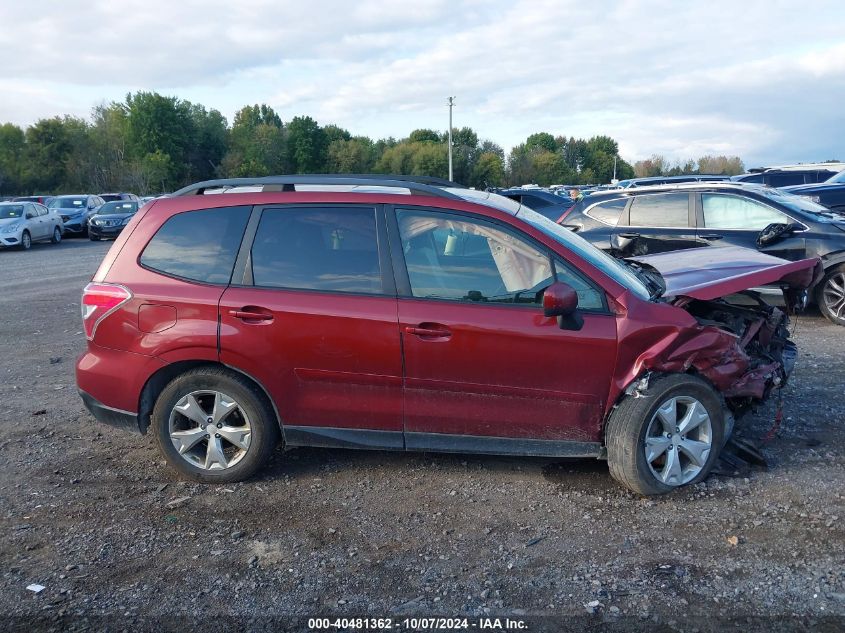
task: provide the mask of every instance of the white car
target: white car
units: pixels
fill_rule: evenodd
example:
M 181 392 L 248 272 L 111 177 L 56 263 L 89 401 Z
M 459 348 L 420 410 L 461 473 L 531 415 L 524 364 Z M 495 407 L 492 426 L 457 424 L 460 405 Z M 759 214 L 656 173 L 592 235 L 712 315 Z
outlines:
M 61 216 L 53 209 L 49 209 L 43 205 L 31 202 L 5 202 L 0 204 L 0 247 L 17 248 L 28 250 L 34 241 L 49 241 L 55 244 L 60 242 L 64 233 L 64 228 Z

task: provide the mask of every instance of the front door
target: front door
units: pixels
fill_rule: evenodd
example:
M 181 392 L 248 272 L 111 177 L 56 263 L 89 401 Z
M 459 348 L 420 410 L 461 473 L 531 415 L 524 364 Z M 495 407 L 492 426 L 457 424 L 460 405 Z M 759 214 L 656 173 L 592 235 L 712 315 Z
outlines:
M 615 318 L 607 312 L 604 294 L 562 261 L 552 259 L 546 249 L 507 227 L 470 215 L 422 210 L 397 210 L 398 238 L 405 268 L 399 275 L 399 318 L 405 362 L 405 439 L 407 447 L 486 452 L 539 452 L 536 442 L 526 449 L 525 440 L 554 440 L 580 443 L 597 442 L 600 438 L 601 418 L 615 364 L 616 346 Z M 576 288 L 585 323 L 579 331 L 560 330 L 556 319 L 543 317 L 541 292 L 557 278 Z
M 244 369 L 266 387 L 278 409 L 288 444 L 402 448 L 402 359 L 397 319 L 397 303 L 386 247 L 380 209 L 358 206 L 298 206 L 262 209 L 241 284 L 227 288 L 220 303 L 220 330 L 221 360 Z

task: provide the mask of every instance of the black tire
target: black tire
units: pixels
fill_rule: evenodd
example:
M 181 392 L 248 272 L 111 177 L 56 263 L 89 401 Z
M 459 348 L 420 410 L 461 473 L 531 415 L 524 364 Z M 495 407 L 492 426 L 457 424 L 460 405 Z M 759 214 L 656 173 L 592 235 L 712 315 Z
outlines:
M 169 466 L 185 477 L 202 483 L 231 483 L 245 480 L 266 464 L 278 444 L 280 437 L 279 425 L 272 408 L 261 391 L 242 376 L 223 368 L 215 367 L 203 367 L 190 370 L 171 381 L 160 394 L 155 404 L 151 418 L 151 428 L 161 451 Z M 196 466 L 180 454 L 170 437 L 170 418 L 176 404 L 187 395 L 199 391 L 219 391 L 233 399 L 248 419 L 251 432 L 249 445 L 240 461 L 225 469 L 211 470 Z M 208 449 L 208 440 L 201 440 L 196 450 L 202 451 L 204 446 Z
M 101 238 L 100 237 L 89 233 L 89 237 L 90 241 L 100 241 Z
M 822 280 L 817 286 L 815 292 L 815 298 L 821 314 L 836 325 L 845 326 L 845 295 L 841 294 L 845 286 L 845 265 L 839 265 L 827 270 Z M 838 301 L 833 301 L 837 297 L 843 297 Z
M 24 250 L 25 251 L 30 249 L 32 245 L 31 234 L 25 229 L 22 234 L 21 241 L 19 246 L 20 250 Z
M 717 459 L 724 442 L 725 418 L 721 400 L 711 386 L 700 378 L 685 374 L 673 374 L 652 378 L 647 389 L 637 397 L 627 395 L 611 413 L 606 428 L 606 442 L 610 474 L 619 482 L 633 491 L 643 495 L 665 494 L 681 486 L 697 483 L 707 477 Z M 678 484 L 667 484 L 658 477 L 647 462 L 645 444 L 646 433 L 659 408 L 671 399 L 679 396 L 683 398 L 693 398 L 703 405 L 709 415 L 711 448 L 703 466 L 693 479 Z
M 58 226 L 54 228 L 53 234 L 50 240 L 52 244 L 59 244 L 62 239 L 62 231 Z

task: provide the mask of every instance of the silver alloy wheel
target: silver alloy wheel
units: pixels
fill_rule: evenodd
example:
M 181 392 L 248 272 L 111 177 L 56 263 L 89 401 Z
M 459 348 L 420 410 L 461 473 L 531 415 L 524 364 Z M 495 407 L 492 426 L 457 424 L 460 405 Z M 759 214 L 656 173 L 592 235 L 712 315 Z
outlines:
M 831 276 L 823 287 L 822 295 L 825 306 L 832 316 L 838 319 L 845 319 L 845 272 L 840 272 Z
M 233 397 L 218 391 L 208 390 L 201 390 L 189 393 L 180 399 L 173 408 L 169 417 L 169 435 L 173 445 L 182 458 L 194 466 L 206 470 L 222 470 L 233 467 L 244 458 L 250 447 L 252 433 L 250 421 L 246 413 Z
M 645 436 L 644 449 L 646 461 L 653 475 L 660 481 L 669 486 L 678 486 L 686 484 L 695 478 L 705 466 L 712 448 L 713 436 L 711 419 L 704 405 L 694 398 L 687 396 L 676 396 L 667 400 L 657 409 L 649 423 Z
M 61 242 L 62 236 L 60 229 L 58 227 L 54 228 L 53 237 L 53 242 L 57 244 Z
M 32 243 L 30 234 L 25 230 L 22 234 L 21 243 L 24 250 L 29 250 Z

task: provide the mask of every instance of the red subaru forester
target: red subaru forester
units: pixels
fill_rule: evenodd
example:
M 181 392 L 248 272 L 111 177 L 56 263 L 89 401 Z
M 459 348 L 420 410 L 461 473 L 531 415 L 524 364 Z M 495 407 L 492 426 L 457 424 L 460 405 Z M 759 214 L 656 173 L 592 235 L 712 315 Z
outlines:
M 796 307 L 821 268 L 817 259 L 789 262 L 742 248 L 702 248 L 625 261 L 614 260 L 567 230 L 509 199 L 442 181 L 398 176 L 282 176 L 201 182 L 144 206 L 121 233 L 82 296 L 82 314 L 89 347 L 77 363 L 77 383 L 85 404 L 98 420 L 144 432 L 151 429 L 168 463 L 182 474 L 205 483 L 246 479 L 267 461 L 280 440 L 284 445 L 594 458 L 608 459 L 611 475 L 636 492 L 655 495 L 705 478 L 730 434 L 736 417 L 783 385 L 796 358 L 784 312 L 740 292 L 765 284 L 780 284 L 789 307 Z

